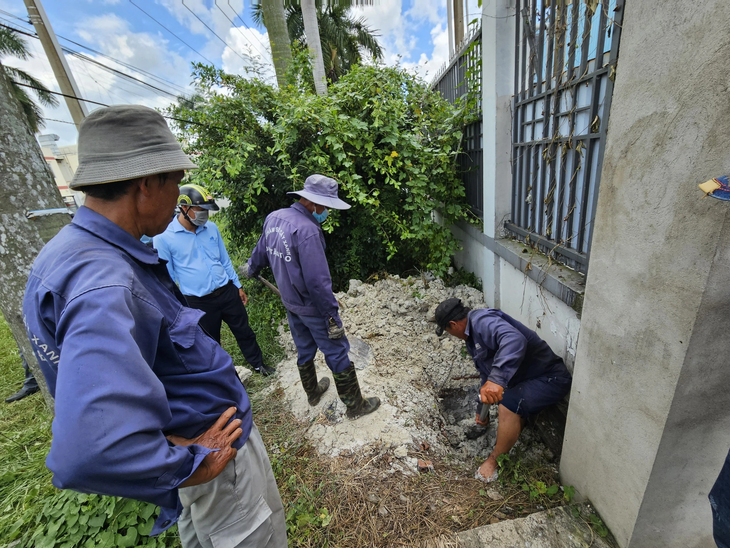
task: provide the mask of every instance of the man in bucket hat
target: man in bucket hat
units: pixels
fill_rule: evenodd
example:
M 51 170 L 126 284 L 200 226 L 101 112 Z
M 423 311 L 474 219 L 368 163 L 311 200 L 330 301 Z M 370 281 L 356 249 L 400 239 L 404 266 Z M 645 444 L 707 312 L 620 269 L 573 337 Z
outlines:
M 25 325 L 55 403 L 52 444 L 47 460 L 55 486 L 84 492 L 127 497 L 158 504 L 162 510 L 150 534 L 159 534 L 178 520 L 181 542 L 185 548 L 216 545 L 283 547 L 287 545 L 284 513 L 265 448 L 252 419 L 250 404 L 229 355 L 197 325 L 203 313 L 188 307 L 156 252 L 139 241 L 142 235 L 153 236 L 166 229 L 175 208 L 184 171 L 196 167 L 184 154 L 160 113 L 146 107 L 123 105 L 96 110 L 82 123 L 79 133 L 79 166 L 70 186 L 86 193 L 85 207 L 42 250 L 31 269 L 24 299 Z
M 278 210 L 267 216 L 264 224 L 263 233 L 247 263 L 241 267 L 241 273 L 252 278 L 265 266 L 271 267 L 285 306 L 291 333 L 298 351 L 298 368 L 302 384 L 311 406 L 316 405 L 330 384 L 326 377 L 318 381 L 314 361 L 317 349 L 321 350 L 332 373 L 340 398 L 347 407 L 346 415 L 353 419 L 376 410 L 381 402 L 377 397 L 363 398 L 355 370 L 348 357 L 349 345 L 338 311 L 339 307 L 332 291 L 332 282 L 325 254 L 325 239 L 320 225 L 327 219 L 328 209 L 347 210 L 350 206 L 338 198 L 338 182 L 324 175 L 314 174 L 306 179 L 303 190 L 287 193 L 300 199 L 290 207 Z
M 569 392 L 572 378 L 564 363 L 536 333 L 502 311 L 494 309 L 471 310 L 462 304 L 460 299 L 451 297 L 440 303 L 434 312 L 437 325 L 436 333 L 440 337 L 444 331 L 466 342 L 466 347 L 481 377 L 480 400 L 476 415 L 476 422 L 485 427 L 489 423 L 480 421 L 480 413 L 482 405 L 499 404 L 497 436 L 495 448 L 476 472 L 475 477 L 489 483 L 497 479 L 497 457 L 509 451 L 516 442 L 526 421 L 546 407 L 562 400 Z

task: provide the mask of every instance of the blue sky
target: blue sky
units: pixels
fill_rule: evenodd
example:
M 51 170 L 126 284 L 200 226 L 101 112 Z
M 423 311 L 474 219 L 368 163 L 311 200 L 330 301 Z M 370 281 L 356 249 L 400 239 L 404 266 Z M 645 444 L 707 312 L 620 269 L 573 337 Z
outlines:
M 59 38 L 61 44 L 115 69 L 145 81 L 171 93 L 190 90 L 190 63 L 209 61 L 228 72 L 244 75 L 253 70 L 265 78 L 274 79 L 266 30 L 255 25 L 250 17 L 252 0 L 45 0 L 43 4 L 56 34 L 112 57 L 115 61 Z M 446 0 L 375 0 L 375 5 L 356 9 L 354 14 L 364 17 L 368 25 L 380 35 L 379 40 L 385 51 L 385 64 L 399 64 L 429 80 L 448 58 Z M 172 99 L 169 95 L 115 75 L 86 60 L 66 55 L 83 97 L 106 104 L 135 103 L 164 108 Z M 53 90 L 59 90 L 38 39 L 26 38 L 35 58 L 25 62 L 3 57 L 2 62 L 31 72 Z M 76 131 L 63 103 L 58 108 L 46 110 L 47 126 L 43 133 L 54 133 L 60 136 L 59 146 L 75 143 Z M 0 23 L 33 32 L 32 27 L 17 18 L 28 20 L 23 0 L 0 0 Z M 469 21 L 478 15 L 477 0 L 467 0 Z

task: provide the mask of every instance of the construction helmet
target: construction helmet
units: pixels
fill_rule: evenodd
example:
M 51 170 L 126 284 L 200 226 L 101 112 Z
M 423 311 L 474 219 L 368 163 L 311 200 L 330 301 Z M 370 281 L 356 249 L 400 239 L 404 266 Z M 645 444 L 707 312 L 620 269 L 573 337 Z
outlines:
M 219 208 L 215 202 L 211 193 L 202 186 L 194 184 L 186 184 L 179 187 L 180 194 L 177 202 L 178 206 L 182 205 L 187 206 L 198 206 L 207 210 L 218 211 Z

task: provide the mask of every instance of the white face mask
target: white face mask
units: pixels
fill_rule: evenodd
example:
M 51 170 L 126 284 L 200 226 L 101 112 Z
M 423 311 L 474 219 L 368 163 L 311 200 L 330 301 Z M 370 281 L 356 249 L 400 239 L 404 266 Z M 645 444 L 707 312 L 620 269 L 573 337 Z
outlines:
M 208 219 L 209 214 L 208 210 L 203 210 L 201 211 L 194 211 L 195 217 L 190 219 L 191 223 L 197 226 L 201 226 L 205 225 Z
M 183 216 L 192 224 L 199 227 L 205 225 L 208 219 L 208 210 L 195 211 L 190 208 L 186 211 L 183 211 Z M 195 216 L 194 218 L 190 216 L 191 211 Z

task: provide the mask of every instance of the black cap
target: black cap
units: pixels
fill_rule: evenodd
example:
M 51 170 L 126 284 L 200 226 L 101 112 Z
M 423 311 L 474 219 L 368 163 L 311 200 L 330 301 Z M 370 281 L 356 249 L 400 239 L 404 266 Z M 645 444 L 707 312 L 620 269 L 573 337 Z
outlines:
M 466 308 L 458 298 L 453 297 L 445 300 L 438 305 L 435 312 L 435 319 L 438 326 L 435 333 L 440 337 L 443 333 L 444 329 L 448 326 L 450 321 L 453 321 L 463 315 Z

